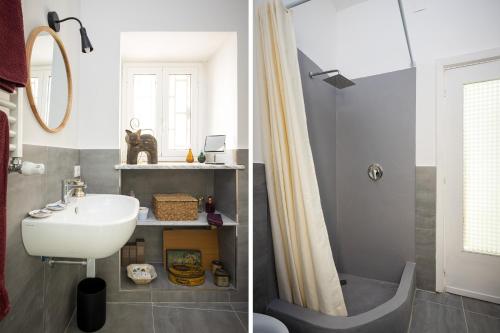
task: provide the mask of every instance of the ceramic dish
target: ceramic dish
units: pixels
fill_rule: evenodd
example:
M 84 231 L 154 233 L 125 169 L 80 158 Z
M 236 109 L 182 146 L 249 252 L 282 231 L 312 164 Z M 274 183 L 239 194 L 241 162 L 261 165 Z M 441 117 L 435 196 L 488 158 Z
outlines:
M 52 213 L 50 210 L 46 209 L 39 209 L 31 211 L 28 213 L 31 217 L 36 218 L 44 218 L 49 217 Z
M 131 264 L 127 266 L 127 275 L 134 283 L 139 285 L 148 284 L 158 276 L 153 265 L 147 264 Z
M 53 211 L 60 211 L 65 209 L 66 207 L 66 205 L 60 202 L 54 202 L 56 203 L 51 203 L 46 205 L 46 208 Z

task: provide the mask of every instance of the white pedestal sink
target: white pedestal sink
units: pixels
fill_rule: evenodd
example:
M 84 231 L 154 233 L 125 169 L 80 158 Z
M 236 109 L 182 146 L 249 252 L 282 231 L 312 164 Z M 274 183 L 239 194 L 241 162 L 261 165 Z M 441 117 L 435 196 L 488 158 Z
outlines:
M 22 235 L 24 246 L 29 254 L 35 256 L 71 258 L 83 258 L 88 259 L 88 263 L 92 264 L 96 259 L 108 257 L 115 253 L 129 240 L 136 226 L 139 205 L 139 201 L 132 197 L 120 195 L 96 194 L 90 194 L 81 198 L 72 198 L 65 210 L 54 212 L 49 218 L 37 219 L 29 217 L 22 220 Z

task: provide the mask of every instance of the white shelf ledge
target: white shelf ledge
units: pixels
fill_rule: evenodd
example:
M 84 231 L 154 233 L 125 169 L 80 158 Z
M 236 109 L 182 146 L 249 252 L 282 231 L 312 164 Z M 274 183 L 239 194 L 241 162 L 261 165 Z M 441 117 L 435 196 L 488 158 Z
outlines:
M 189 221 L 163 221 L 157 220 L 153 213 L 152 213 L 150 209 L 147 220 L 137 220 L 137 226 L 160 226 L 183 227 L 205 227 L 209 226 L 207 219 L 207 213 L 199 213 L 197 220 Z M 225 215 L 224 215 L 219 212 L 215 213 L 221 214 L 223 222 L 223 226 L 236 226 L 239 224 Z
M 214 164 L 198 163 L 176 162 L 161 162 L 157 164 L 119 164 L 115 165 L 115 170 L 164 170 L 168 169 L 177 170 L 181 169 L 198 170 L 240 170 L 245 169 L 245 165 L 227 164 Z

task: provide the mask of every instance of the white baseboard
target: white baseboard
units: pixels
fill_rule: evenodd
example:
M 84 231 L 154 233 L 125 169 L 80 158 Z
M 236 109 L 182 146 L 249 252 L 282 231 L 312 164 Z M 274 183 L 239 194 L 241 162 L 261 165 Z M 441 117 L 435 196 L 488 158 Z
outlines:
M 450 286 L 446 286 L 445 288 L 446 292 L 463 296 L 467 297 L 481 300 L 493 303 L 500 304 L 500 297 L 498 296 L 490 295 L 459 288 L 454 287 Z

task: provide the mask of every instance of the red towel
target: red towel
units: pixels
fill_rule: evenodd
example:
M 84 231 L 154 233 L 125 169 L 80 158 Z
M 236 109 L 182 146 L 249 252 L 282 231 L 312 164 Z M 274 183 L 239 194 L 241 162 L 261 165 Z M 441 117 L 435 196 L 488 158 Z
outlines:
M 28 75 L 27 70 L 23 23 L 21 4 L 21 0 L 0 0 L 0 88 L 10 93 L 14 92 L 16 87 L 25 87 Z
M 6 248 L 6 234 L 7 230 L 6 211 L 7 186 L 9 155 L 9 125 L 7 116 L 4 112 L 0 111 L 0 321 L 6 316 L 10 309 L 8 294 L 5 285 L 5 270 Z

